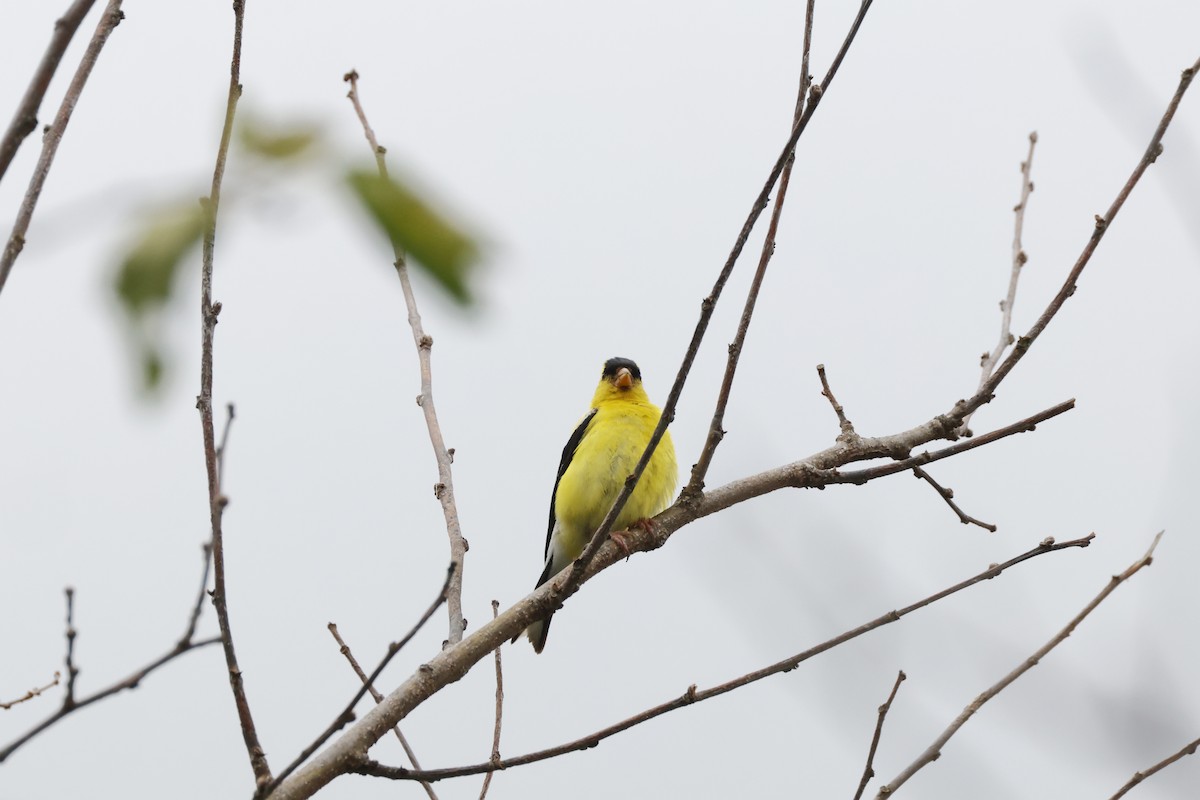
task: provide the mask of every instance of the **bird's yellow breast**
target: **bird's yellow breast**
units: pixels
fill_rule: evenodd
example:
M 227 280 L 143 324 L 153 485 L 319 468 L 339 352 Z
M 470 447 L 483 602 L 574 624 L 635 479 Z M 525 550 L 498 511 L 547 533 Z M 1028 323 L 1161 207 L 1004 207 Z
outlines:
M 660 417 L 659 409 L 647 401 L 622 398 L 601 402 L 559 483 L 555 498 L 555 511 L 562 543 L 568 551 L 580 551 L 603 520 L 641 456 Z M 622 530 L 635 521 L 651 517 L 669 505 L 676 487 L 677 471 L 674 449 L 669 433 L 665 433 L 631 496 L 614 523 L 613 530 Z

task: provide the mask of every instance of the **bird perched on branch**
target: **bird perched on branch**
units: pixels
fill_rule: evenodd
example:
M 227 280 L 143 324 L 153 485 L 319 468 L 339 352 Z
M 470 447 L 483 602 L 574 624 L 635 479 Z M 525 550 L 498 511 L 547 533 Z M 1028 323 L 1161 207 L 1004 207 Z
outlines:
M 642 455 L 661 416 L 661 410 L 650 401 L 643 387 L 640 369 L 631 359 L 613 358 L 606 362 L 588 414 L 582 419 L 564 447 L 551 500 L 544 569 L 537 585 L 544 585 L 579 556 L 604 519 Z M 662 511 L 672 500 L 678 479 L 677 463 L 670 434 L 665 431 L 637 484 L 611 528 L 619 532 Z M 538 654 L 545 646 L 551 617 L 528 626 L 526 633 Z

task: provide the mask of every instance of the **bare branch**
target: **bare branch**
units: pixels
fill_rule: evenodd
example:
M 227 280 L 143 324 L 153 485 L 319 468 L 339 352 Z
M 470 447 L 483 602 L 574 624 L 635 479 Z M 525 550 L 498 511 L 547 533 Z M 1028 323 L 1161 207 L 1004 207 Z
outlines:
M 441 588 L 437 597 L 406 635 L 396 642 L 389 644 L 384 656 L 374 670 L 364 679 L 363 684 L 343 710 L 327 728 L 308 746 L 260 793 L 264 796 L 271 795 L 284 781 L 337 731 L 354 721 L 355 717 L 353 709 L 373 686 L 376 680 L 395 655 L 413 638 L 446 600 L 457 566 L 451 562 Z M 387 732 L 385 727 L 373 741 L 376 741 Z M 394 727 L 395 723 L 391 723 L 388 727 Z
M 42 150 L 20 207 L 9 238 L 0 259 L 0 291 L 2 291 L 14 263 L 25 245 L 25 236 L 49 171 L 76 104 L 108 38 L 124 16 L 120 9 L 122 0 L 109 0 L 105 10 L 78 66 L 53 122 L 44 133 Z
M 11 701 L 0 701 L 0 709 L 7 710 L 15 706 L 33 699 L 40 696 L 49 689 L 59 685 L 61 678 L 61 672 L 55 670 L 52 681 L 42 686 L 35 687 L 29 690 L 23 695 Z
M 76 698 L 74 681 L 79 672 L 74 659 L 74 641 L 77 634 L 73 622 L 73 590 L 69 587 L 66 591 L 67 605 L 67 627 L 66 631 L 67 649 L 65 660 L 67 683 L 63 700 L 58 710 L 0 750 L 0 764 L 29 741 L 70 714 L 117 693 L 137 688 L 145 678 L 160 667 L 190 651 L 220 642 L 219 636 L 198 640 L 192 638 L 195 625 L 195 615 L 189 623 L 187 634 L 177 642 L 171 650 L 137 670 L 122 680 L 81 699 Z M 206 575 L 208 562 L 206 554 L 205 565 Z
M 977 391 L 981 390 L 1005 351 L 1015 340 L 1011 331 L 1012 312 L 1015 302 L 1018 284 L 1023 267 L 1028 259 L 1022 245 L 1022 237 L 1024 217 L 1029 197 L 1034 188 L 1031 178 L 1032 160 L 1037 139 L 1037 133 L 1032 131 L 1029 135 L 1029 149 L 1026 159 L 1021 163 L 1022 185 L 1018 204 L 1014 207 L 1015 217 L 1010 280 L 1006 297 L 1000 304 L 1002 317 L 999 341 L 990 354 L 985 353 L 981 361 L 982 376 Z M 964 435 L 970 435 L 969 424 L 972 414 L 968 414 L 963 421 L 960 432 Z
M 213 382 L 213 340 L 221 304 L 212 301 L 213 259 L 221 189 L 237 104 L 241 94 L 240 67 L 245 0 L 233 0 L 234 29 L 230 76 L 225 115 L 209 196 L 201 201 L 207 216 L 202 243 L 201 291 L 202 340 L 200 392 L 195 403 L 200 414 L 208 487 L 214 581 L 212 600 L 216 611 L 230 684 L 244 742 L 259 791 L 271 781 L 269 764 L 259 740 L 245 691 L 243 677 L 238 664 L 229 618 L 225 578 L 222 518 L 227 499 L 222 491 L 221 476 L 212 412 Z
M 498 646 L 495 651 L 496 695 L 495 718 L 493 741 L 490 763 L 497 764 L 501 763 L 500 744 L 503 703 L 503 687 L 501 650 Z M 479 800 L 485 800 L 494 772 L 489 770 L 485 776 L 480 793 Z M 493 619 L 498 616 L 499 608 L 499 602 L 492 599 Z
M 625 730 L 674 710 L 721 695 L 771 676 L 793 670 L 802 662 L 876 629 L 892 623 L 922 608 L 978 583 L 994 578 L 1015 565 L 1047 553 L 1070 548 L 1086 548 L 1094 538 L 1092 534 L 1083 538 L 1057 544 L 1050 540 L 1001 564 L 994 565 L 974 576 L 901 609 L 887 612 L 873 620 L 786 659 L 705 690 L 699 690 L 693 685 L 680 696 L 592 734 L 555 747 L 494 763 L 490 762 L 456 768 L 418 771 L 386 766 L 367 760 L 352 768 L 357 773 L 396 779 L 433 781 L 506 769 L 552 758 L 566 753 L 595 747 L 601 741 Z M 481 635 L 481 630 L 468 639 Z
M 914 476 L 929 483 L 946 503 L 956 514 L 963 524 L 973 524 L 992 532 L 997 531 L 997 526 L 983 522 L 966 514 L 953 500 L 954 494 L 953 490 L 942 486 L 921 467 L 914 467 L 913 472 Z
M 1131 789 L 1149 777 L 1175 762 L 1186 756 L 1195 754 L 1200 746 L 1200 738 L 1189 743 L 1175 753 L 1145 770 L 1136 772 L 1130 780 L 1116 793 L 1109 800 L 1118 800 L 1122 797 Z
M 705 443 L 696 463 L 693 465 L 689 487 L 702 487 L 716 449 L 724 436 L 723 420 L 741 353 L 767 268 L 775 250 L 777 231 L 795 160 L 795 147 L 789 153 L 779 179 L 778 188 L 757 268 L 748 290 L 743 310 L 733 342 L 728 346 L 726 367 L 718 394 Z M 801 76 L 792 122 L 794 128 L 803 116 L 805 101 L 811 82 L 809 67 L 814 0 L 809 0 L 806 7 L 805 28 L 803 40 Z
M 952 736 L 989 700 L 998 694 L 1036 665 L 1052 650 L 1067 638 L 1090 613 L 1119 586 L 1143 568 L 1151 565 L 1153 553 L 1162 536 L 1160 531 L 1143 557 L 1136 561 L 1122 573 L 1114 576 L 1096 597 L 1058 633 L 1008 674 L 973 700 L 942 734 L 915 760 L 886 785 L 880 788 L 875 800 L 883 800 L 891 795 L 919 770 L 940 757 L 942 749 Z
M 416 401 L 422 409 L 438 469 L 438 481 L 433 492 L 441 504 L 449 540 L 452 562 L 456 565 L 447 597 L 449 620 L 448 646 L 460 642 L 466 626 L 461 603 L 463 569 L 468 545 L 463 536 L 456 506 L 452 475 L 453 450 L 446 447 L 436 410 L 432 389 L 431 354 L 433 338 L 425 333 L 409 277 L 405 252 L 393 241 L 395 260 L 394 264 L 406 303 L 409 323 L 418 355 L 421 379 L 421 392 Z M 380 175 L 386 178 L 388 174 L 385 157 L 386 149 L 379 145 L 361 104 L 357 89 L 358 73 L 352 70 L 343 77 L 351 86 L 348 96 L 363 127 L 364 133 L 375 157 Z
M 382 701 L 383 696 L 370 682 L 369 678 L 356 659 L 349 647 L 342 638 L 335 623 L 329 622 L 328 628 L 339 647 L 339 651 L 347 660 L 355 673 L 366 687 L 377 704 Z M 393 732 L 401 745 L 414 768 L 421 769 L 420 764 L 415 753 L 397 724 L 391 728 Z M 438 800 L 436 793 L 430 783 L 422 781 L 421 785 L 431 800 Z
M 794 152 L 796 145 L 829 88 L 873 1 L 863 0 L 858 13 L 849 30 L 823 81 L 810 92 L 809 102 L 786 142 L 738 235 L 731 251 L 710 293 L 701 303 L 701 313 L 672 388 L 664 405 L 661 417 L 641 457 L 602 523 L 580 556 L 572 563 L 567 581 L 554 583 L 563 599 L 577 589 L 590 565 L 605 542 L 615 520 L 623 508 L 671 421 L 691 368 L 718 300 L 754 226 L 768 202 L 771 191 Z M 692 481 L 682 492 L 676 505 L 694 505 L 703 488 L 703 481 Z
M 853 425 L 848 419 L 843 408 L 833 395 L 825 370 L 824 364 L 820 364 L 816 367 L 822 386 L 822 394 L 829 402 L 838 419 L 841 432 L 836 441 L 850 443 L 856 441 L 858 437 Z
M 34 74 L 0 143 L 0 178 L 1 180 L 24 139 L 35 130 L 37 123 L 37 114 L 49 84 L 70 42 L 82 21 L 96 0 L 75 0 L 64 14 L 55 22 L 54 31 L 47 49 Z
M 860 783 L 854 796 L 854 800 L 860 800 L 870 779 L 874 777 L 873 763 L 881 736 L 882 729 L 886 716 L 902 682 L 907 678 L 902 669 L 898 674 L 893 687 L 885 703 L 879 707 L 877 721 L 870 746 L 866 763 Z

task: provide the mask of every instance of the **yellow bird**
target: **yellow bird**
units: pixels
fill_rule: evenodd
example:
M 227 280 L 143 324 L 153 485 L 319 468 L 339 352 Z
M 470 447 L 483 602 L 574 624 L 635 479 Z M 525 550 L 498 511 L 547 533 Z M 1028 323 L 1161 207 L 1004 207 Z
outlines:
M 604 519 L 644 451 L 662 413 L 651 401 L 642 386 L 641 371 L 631 359 L 613 358 L 606 362 L 588 413 L 578 425 L 564 448 L 551 500 L 544 569 L 536 586 L 544 585 L 579 556 Z M 669 432 L 662 437 L 630 497 L 611 528 L 615 531 L 627 529 L 631 524 L 650 518 L 667 507 L 673 498 L 678 479 L 676 457 Z M 533 624 L 525 631 L 538 654 L 545 647 L 550 621 L 550 617 Z

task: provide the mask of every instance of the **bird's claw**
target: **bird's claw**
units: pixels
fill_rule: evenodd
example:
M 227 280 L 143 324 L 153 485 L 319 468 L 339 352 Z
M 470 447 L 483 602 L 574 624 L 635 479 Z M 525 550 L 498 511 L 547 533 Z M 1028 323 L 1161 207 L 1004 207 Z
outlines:
M 623 531 L 613 531 L 609 533 L 610 539 L 614 542 L 623 553 L 626 561 L 631 555 L 631 550 L 627 541 L 627 532 Z

